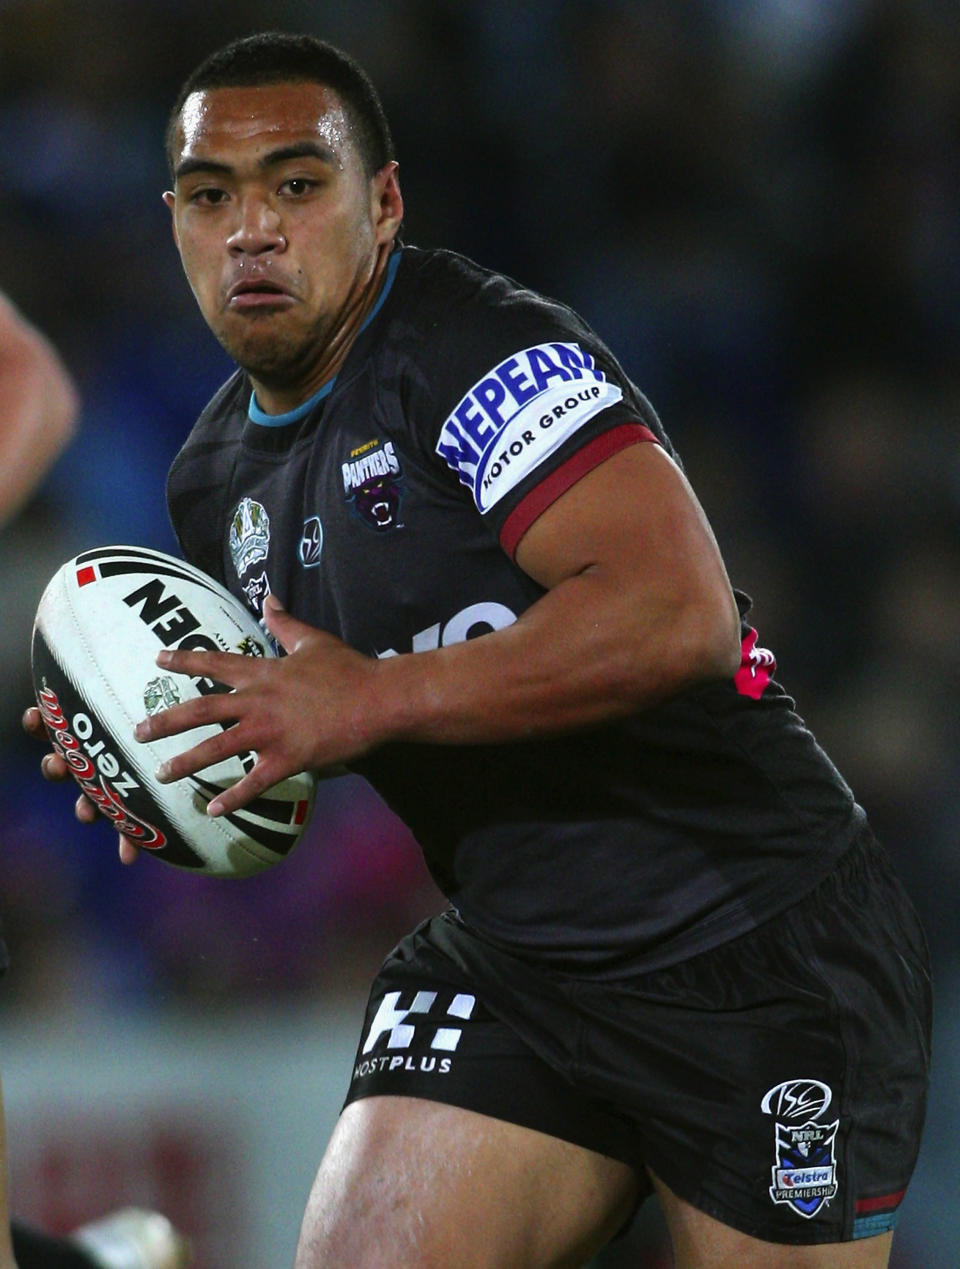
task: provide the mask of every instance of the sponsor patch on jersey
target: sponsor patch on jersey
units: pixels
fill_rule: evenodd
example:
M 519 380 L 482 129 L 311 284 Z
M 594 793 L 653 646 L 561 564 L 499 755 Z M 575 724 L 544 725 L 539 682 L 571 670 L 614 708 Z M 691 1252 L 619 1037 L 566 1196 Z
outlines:
M 597 413 L 623 399 L 621 389 L 607 379 L 592 357 L 577 343 L 560 342 L 533 346 L 516 353 L 493 368 L 467 392 L 443 424 L 436 450 L 471 492 L 481 513 L 490 509 Z
M 774 1204 L 786 1205 L 808 1220 L 833 1199 L 838 1190 L 838 1171 L 835 1153 L 835 1144 L 839 1120 L 826 1124 L 818 1122 L 832 1101 L 832 1092 L 828 1085 L 814 1078 L 785 1081 L 768 1090 L 761 1102 L 761 1111 L 775 1117 L 775 1153 L 769 1194 Z
M 262 504 L 248 497 L 244 497 L 239 502 L 231 520 L 228 539 L 230 553 L 239 579 L 254 565 L 267 559 L 270 542 L 270 518 Z
M 413 653 L 432 650 L 463 642 L 483 634 L 506 628 L 518 619 L 516 614 L 504 605 L 494 601 L 483 601 L 468 606 L 442 622 L 435 622 L 413 634 L 410 649 Z M 381 659 L 398 656 L 397 651 L 391 647 L 375 654 Z
M 380 533 L 403 527 L 400 517 L 403 475 L 393 442 L 375 439 L 353 449 L 341 466 L 344 496 L 361 520 L 371 528 Z

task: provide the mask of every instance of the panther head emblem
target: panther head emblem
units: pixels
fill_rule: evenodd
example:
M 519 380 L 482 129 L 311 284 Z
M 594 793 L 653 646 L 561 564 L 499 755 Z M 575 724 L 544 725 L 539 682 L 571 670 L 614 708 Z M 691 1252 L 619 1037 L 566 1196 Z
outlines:
M 355 508 L 363 520 L 379 533 L 397 527 L 401 498 L 401 490 L 394 474 L 391 473 L 372 477 L 353 490 L 353 500 Z

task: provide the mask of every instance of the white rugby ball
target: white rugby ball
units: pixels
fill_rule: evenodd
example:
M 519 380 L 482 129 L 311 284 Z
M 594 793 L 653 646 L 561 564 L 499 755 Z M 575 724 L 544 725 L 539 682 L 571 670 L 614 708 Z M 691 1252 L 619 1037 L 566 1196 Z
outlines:
M 228 689 L 221 684 L 165 672 L 155 664 L 161 648 L 210 649 L 268 657 L 276 655 L 267 636 L 250 611 L 219 583 L 182 560 L 150 549 L 119 545 L 86 551 L 63 565 L 49 582 L 37 608 L 32 641 L 32 674 L 37 701 L 53 748 L 65 759 L 82 790 L 119 831 L 148 853 L 176 867 L 221 877 L 242 877 L 262 871 L 285 859 L 302 834 L 313 806 L 317 775 L 305 772 L 281 782 L 238 811 L 213 818 L 205 813 L 209 800 L 242 777 L 256 759 L 253 753 L 242 754 L 168 785 L 161 785 L 153 774 L 161 762 L 221 731 L 216 724 L 152 742 L 137 743 L 132 730 L 141 718 L 179 702 Z

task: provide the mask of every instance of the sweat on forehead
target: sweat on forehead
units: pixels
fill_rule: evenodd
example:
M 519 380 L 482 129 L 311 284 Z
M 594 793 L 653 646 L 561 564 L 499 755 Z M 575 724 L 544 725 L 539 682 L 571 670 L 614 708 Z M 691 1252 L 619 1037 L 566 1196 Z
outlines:
M 211 54 L 191 73 L 181 87 L 169 115 L 165 135 L 166 153 L 172 168 L 182 109 L 187 98 L 196 91 L 235 86 L 261 85 L 266 86 L 293 82 L 325 85 L 337 94 L 355 131 L 356 141 L 367 175 L 371 176 L 396 157 L 390 130 L 377 90 L 364 70 L 349 54 L 312 35 L 273 31 L 260 33 L 234 40 Z
M 270 151 L 280 147 L 287 152 L 299 147 L 301 153 L 312 153 L 336 166 L 341 166 L 348 151 L 356 144 L 348 114 L 334 91 L 321 85 L 289 83 L 281 85 L 203 89 L 191 93 L 183 103 L 170 155 L 173 172 L 178 175 L 184 163 L 194 158 L 237 145 L 247 146 L 251 143 L 258 149 Z

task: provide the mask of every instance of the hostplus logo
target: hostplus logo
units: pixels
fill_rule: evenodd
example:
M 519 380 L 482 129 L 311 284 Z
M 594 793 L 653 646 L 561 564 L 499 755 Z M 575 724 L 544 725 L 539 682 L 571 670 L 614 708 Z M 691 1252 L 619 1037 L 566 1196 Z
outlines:
M 400 1004 L 402 993 L 396 990 L 385 995 L 366 1035 L 354 1073 L 354 1079 L 385 1071 L 448 1074 L 452 1067 L 453 1057 L 462 1036 L 462 1027 L 454 1024 L 470 1020 L 476 1003 L 475 995 L 454 993 L 448 1003 L 437 1005 L 438 993 L 434 991 L 417 991 L 411 1004 L 405 1007 Z

